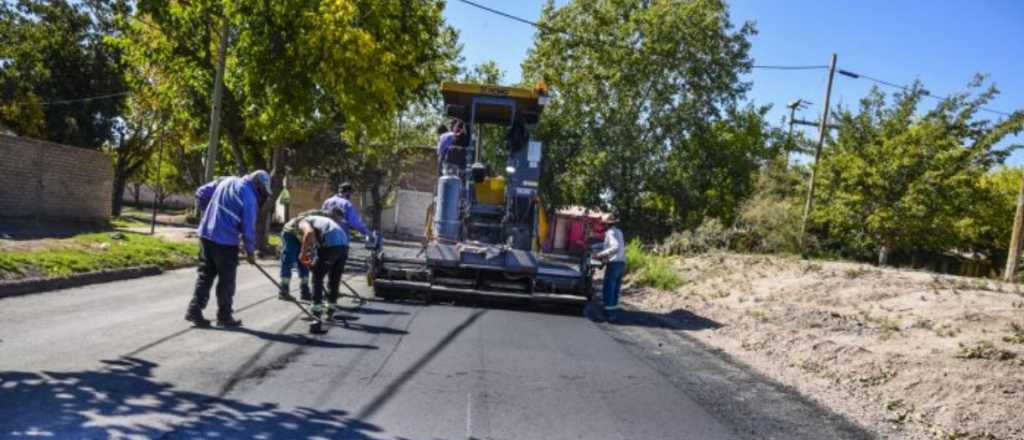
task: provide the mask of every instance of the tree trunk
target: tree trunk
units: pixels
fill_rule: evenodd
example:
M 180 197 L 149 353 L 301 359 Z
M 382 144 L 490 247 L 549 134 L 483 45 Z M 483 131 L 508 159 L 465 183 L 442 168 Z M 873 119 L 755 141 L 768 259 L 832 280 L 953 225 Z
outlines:
M 141 184 L 136 182 L 132 184 L 132 191 L 133 201 L 135 206 L 139 206 L 140 202 L 141 192 Z
M 117 217 L 121 215 L 123 206 L 123 195 L 126 184 L 126 171 L 127 165 L 125 160 L 119 154 L 115 164 L 114 171 L 115 171 L 113 183 L 112 198 L 111 213 L 113 217 Z
M 270 226 L 277 200 L 283 188 L 283 181 L 286 167 L 283 147 L 278 146 L 273 148 L 272 159 L 272 168 L 270 172 L 272 193 L 259 211 L 256 230 L 257 235 L 256 240 L 256 246 L 263 255 L 274 253 L 269 245 L 269 240 Z
M 383 207 L 381 202 L 382 196 L 379 184 L 371 185 L 369 190 L 370 192 L 372 207 L 370 212 L 371 218 L 372 229 L 377 230 L 381 230 L 382 216 Z

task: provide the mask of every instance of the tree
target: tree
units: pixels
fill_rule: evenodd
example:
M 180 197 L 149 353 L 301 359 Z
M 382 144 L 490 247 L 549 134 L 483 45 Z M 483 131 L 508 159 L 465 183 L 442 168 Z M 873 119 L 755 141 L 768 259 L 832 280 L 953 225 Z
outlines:
M 545 141 L 543 187 L 554 205 L 577 204 L 619 212 L 625 227 L 649 237 L 667 234 L 670 230 L 696 226 L 705 215 L 718 217 L 725 223 L 731 223 L 741 201 L 751 189 L 753 174 L 767 157 L 774 157 L 767 141 L 769 131 L 763 119 L 766 108 L 738 106 L 749 86 L 739 78 L 750 69 L 749 38 L 755 33 L 751 22 L 734 29 L 722 0 L 669 1 L 630 1 L 576 0 L 556 10 L 550 0 L 543 11 L 533 48 L 523 66 L 528 83 L 543 79 L 552 88 L 552 98 L 538 129 L 539 138 Z
M 425 93 L 443 71 L 449 45 L 443 44 L 447 38 L 454 41 L 454 32 L 443 23 L 441 1 L 383 2 L 368 0 L 275 1 L 239 0 L 224 2 L 174 2 L 153 0 L 142 5 L 134 22 L 135 38 L 123 40 L 141 85 L 158 76 L 159 95 L 176 125 L 190 129 L 189 143 L 202 145 L 213 78 L 214 54 L 221 25 L 227 21 L 231 41 L 227 55 L 224 97 L 224 130 L 238 169 L 264 168 L 271 171 L 273 193 L 270 200 L 278 198 L 289 154 L 303 147 L 318 133 L 336 129 L 348 139 L 372 137 L 387 129 L 396 112 Z M 258 240 L 265 246 L 272 205 L 261 210 Z
M 966 91 L 944 100 L 935 108 L 921 114 L 918 107 L 926 92 L 919 83 L 893 96 L 891 104 L 877 88 L 862 100 L 857 111 L 841 109 L 837 112 L 838 134 L 834 142 L 824 150 L 819 172 L 821 195 L 812 217 L 825 240 L 841 243 L 845 253 L 861 257 L 876 254 L 883 265 L 891 253 L 942 252 L 954 249 L 967 250 L 987 233 L 976 230 L 964 235 L 977 220 L 991 216 L 977 217 L 979 203 L 988 198 L 982 183 L 989 169 L 1001 163 L 1015 147 L 1000 148 L 996 145 L 1007 135 L 1020 131 L 1024 123 L 1024 111 L 994 123 L 977 118 L 977 112 L 999 92 L 992 86 L 975 94 L 985 79 L 977 76 Z
M 121 55 L 118 48 L 108 42 L 107 38 L 119 35 L 114 21 L 118 15 L 129 13 L 128 1 L 118 0 L 94 0 L 81 2 L 65 0 L 21 0 L 0 3 L 0 122 L 8 126 L 16 133 L 79 147 L 97 149 L 114 136 L 115 119 L 120 115 L 124 88 Z

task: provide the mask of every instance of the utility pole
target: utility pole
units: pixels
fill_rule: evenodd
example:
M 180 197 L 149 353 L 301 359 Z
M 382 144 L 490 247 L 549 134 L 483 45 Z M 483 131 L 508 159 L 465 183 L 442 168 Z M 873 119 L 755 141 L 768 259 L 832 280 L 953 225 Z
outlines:
M 821 151 L 825 137 L 828 131 L 828 123 L 830 99 L 834 75 L 836 70 L 837 55 L 833 52 L 830 64 L 827 86 L 822 114 L 819 127 L 819 138 L 815 150 L 814 161 L 812 165 L 805 205 L 802 218 L 800 242 L 802 248 L 805 239 L 807 226 L 808 217 L 812 207 L 815 188 L 816 173 Z
M 204 182 L 209 182 L 213 180 L 215 171 L 220 130 L 221 108 L 223 89 L 223 80 L 225 68 L 226 49 L 228 44 L 229 22 L 226 15 L 223 20 L 218 51 L 218 56 L 213 93 L 213 100 L 211 108 L 209 139 L 208 148 L 206 154 L 206 159 L 204 177 Z
M 1005 281 L 1012 282 L 1014 278 L 1020 256 L 1021 246 L 1021 238 L 1024 233 L 1024 178 L 1022 178 L 1021 186 L 1018 195 L 1016 212 L 1013 226 L 1012 233 L 1004 276 Z

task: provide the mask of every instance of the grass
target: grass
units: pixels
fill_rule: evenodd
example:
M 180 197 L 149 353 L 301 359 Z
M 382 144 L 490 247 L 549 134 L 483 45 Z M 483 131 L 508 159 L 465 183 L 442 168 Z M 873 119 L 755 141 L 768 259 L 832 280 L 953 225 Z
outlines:
M 685 281 L 675 268 L 671 257 L 659 256 L 644 250 L 640 242 L 635 240 L 628 244 L 626 249 L 627 273 L 631 275 L 634 281 L 640 285 L 663 290 L 674 290 L 683 285 Z
M 1019 323 L 1011 322 L 1008 327 L 1011 334 L 1010 336 L 1003 337 L 1003 341 L 1015 344 L 1024 344 L 1024 323 Z
M 77 235 L 69 239 L 57 241 L 51 246 L 43 249 L 34 250 L 0 251 L 0 278 L 9 279 L 35 275 L 53 277 L 102 270 L 147 265 L 166 267 L 173 266 L 194 261 L 198 252 L 198 244 L 171 242 L 143 234 L 123 232 L 97 232 Z
M 954 356 L 961 359 L 982 359 L 1003 361 L 1007 360 L 1011 360 L 1015 358 L 1016 354 L 1012 352 L 995 347 L 990 341 L 982 340 L 972 345 L 967 345 L 961 342 L 959 345 L 959 352 Z

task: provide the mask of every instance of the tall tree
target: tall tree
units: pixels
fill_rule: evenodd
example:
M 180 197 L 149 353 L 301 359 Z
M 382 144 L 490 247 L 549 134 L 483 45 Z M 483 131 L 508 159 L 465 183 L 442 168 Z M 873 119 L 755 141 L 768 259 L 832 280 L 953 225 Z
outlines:
M 863 257 L 877 253 L 882 264 L 892 252 L 939 252 L 964 247 L 970 242 L 959 234 L 977 213 L 978 203 L 986 198 L 981 183 L 988 170 L 1001 163 L 1015 147 L 1003 148 L 997 144 L 1008 135 L 1019 132 L 1024 126 L 1024 111 L 996 122 L 977 118 L 978 111 L 998 93 L 993 85 L 983 90 L 983 77 L 978 77 L 970 85 L 969 89 L 943 101 L 934 109 L 921 113 L 917 110 L 926 92 L 919 83 L 893 96 L 891 102 L 876 88 L 862 101 L 857 111 L 841 109 L 837 112 L 838 132 L 835 142 L 823 151 L 823 161 L 819 164 L 822 190 L 813 217 L 823 237 L 840 243 L 847 252 Z
M 543 78 L 552 89 L 552 98 L 539 127 L 540 138 L 545 141 L 543 184 L 554 205 L 577 204 L 618 211 L 626 228 L 649 235 L 665 234 L 671 229 L 697 225 L 705 214 L 731 221 L 744 194 L 750 191 L 753 174 L 770 152 L 766 151 L 764 109 L 737 105 L 750 86 L 739 78 L 750 69 L 749 38 L 755 33 L 751 22 L 734 29 L 723 0 L 575 0 L 557 10 L 550 0 L 544 8 L 535 42 L 522 68 L 529 83 Z
M 238 167 L 270 169 L 275 200 L 280 190 L 290 151 L 308 144 L 310 138 L 326 129 L 339 129 L 347 140 L 385 130 L 396 113 L 427 91 L 439 74 L 447 46 L 439 43 L 454 33 L 442 22 L 442 1 L 380 2 L 373 0 L 288 0 L 272 2 L 252 0 L 181 2 L 153 0 L 140 6 L 141 12 L 136 21 L 137 38 L 125 40 L 133 65 L 147 67 L 134 70 L 145 79 L 154 68 L 164 81 L 161 94 L 177 123 L 193 130 L 193 144 L 200 145 L 208 114 L 216 43 L 216 30 L 226 19 L 231 30 L 225 78 L 224 128 Z M 272 206 L 262 209 L 258 238 L 264 244 Z
M 19 0 L 0 3 L 0 122 L 8 126 L 16 133 L 79 147 L 97 149 L 114 137 L 115 120 L 120 114 L 125 89 L 120 50 L 106 40 L 119 34 L 114 22 L 117 16 L 129 13 L 129 2 L 122 0 L 100 0 L 80 1 L 58 0 Z

